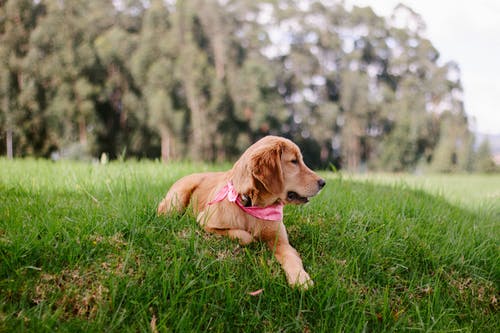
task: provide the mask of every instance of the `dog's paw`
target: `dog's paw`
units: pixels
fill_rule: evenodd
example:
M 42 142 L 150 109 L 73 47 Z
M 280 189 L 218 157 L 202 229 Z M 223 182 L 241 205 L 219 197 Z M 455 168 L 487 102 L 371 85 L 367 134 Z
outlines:
M 299 273 L 294 279 L 290 279 L 289 283 L 292 287 L 297 288 L 302 290 L 306 290 L 312 287 L 313 287 L 314 283 L 307 272 L 303 270 L 299 272 Z
M 247 245 L 254 241 L 254 237 L 249 233 L 243 230 L 229 230 L 228 233 L 231 238 L 236 239 L 238 240 L 240 245 Z

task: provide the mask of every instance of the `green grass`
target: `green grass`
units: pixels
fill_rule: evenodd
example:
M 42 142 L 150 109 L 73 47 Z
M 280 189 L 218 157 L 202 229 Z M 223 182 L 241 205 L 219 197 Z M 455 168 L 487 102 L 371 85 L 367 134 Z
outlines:
M 168 218 L 155 216 L 156 206 L 170 185 L 181 175 L 215 167 L 189 164 L 163 165 L 151 162 L 133 162 L 96 165 L 28 160 L 0 161 L 0 331 L 63 332 L 89 331 L 104 332 L 170 331 L 279 332 L 443 331 L 496 332 L 500 318 L 498 301 L 500 277 L 500 217 L 498 206 L 493 204 L 488 207 L 456 204 L 446 196 L 427 192 L 417 183 L 417 189 L 406 183 L 358 180 L 327 173 L 327 187 L 306 206 L 285 207 L 285 220 L 291 242 L 301 254 L 305 265 L 315 282 L 314 288 L 305 292 L 290 288 L 279 265 L 264 245 L 257 242 L 243 248 L 233 241 L 204 233 L 190 213 Z M 479 178 L 472 178 L 468 195 L 481 196 L 483 187 Z M 488 182 L 499 182 L 499 175 L 488 178 Z M 263 288 L 258 297 L 248 294 Z
M 489 174 L 485 175 L 477 174 L 451 174 L 447 175 L 439 174 L 414 175 L 402 174 L 369 174 L 367 175 L 356 175 L 351 178 L 355 180 L 366 180 L 387 185 L 393 185 L 408 186 L 415 189 L 421 189 L 431 194 L 442 196 L 452 203 L 475 210 L 479 209 L 484 210 L 495 210 L 500 213 L 500 174 Z

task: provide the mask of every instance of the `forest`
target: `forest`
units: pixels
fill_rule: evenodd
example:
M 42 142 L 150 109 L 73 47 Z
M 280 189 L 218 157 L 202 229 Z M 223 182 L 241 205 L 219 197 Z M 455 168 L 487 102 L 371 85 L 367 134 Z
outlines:
M 302 148 L 306 162 L 316 168 L 331 168 L 352 171 L 379 170 L 396 172 L 427 170 L 442 172 L 490 171 L 494 169 L 487 143 L 477 148 L 464 107 L 460 68 L 456 62 L 443 62 L 438 51 L 426 37 L 425 21 L 409 7 L 398 5 L 389 18 L 377 16 L 370 7 L 347 7 L 342 0 L 113 0 L 0 0 L 0 155 L 11 157 L 34 157 L 90 159 L 105 153 L 111 158 L 158 158 L 165 162 L 180 160 L 220 162 L 233 160 L 254 141 L 268 133 L 292 138 Z

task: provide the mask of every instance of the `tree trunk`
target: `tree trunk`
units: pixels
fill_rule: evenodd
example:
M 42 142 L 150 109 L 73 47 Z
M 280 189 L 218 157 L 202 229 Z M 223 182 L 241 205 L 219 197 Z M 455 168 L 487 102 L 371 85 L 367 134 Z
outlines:
M 324 143 L 321 145 L 320 156 L 320 161 L 322 165 L 326 165 L 324 164 L 328 161 L 329 155 L 329 150 L 328 146 Z
M 361 143 L 360 145 L 361 129 L 358 120 L 354 117 L 347 117 L 346 122 L 346 126 L 343 132 L 345 150 L 344 151 L 344 156 L 346 160 L 347 165 L 344 164 L 347 168 L 348 171 L 354 172 L 358 170 L 360 164 L 361 152 Z
M 225 45 L 227 38 L 224 34 L 224 25 L 223 18 L 219 14 L 219 7 L 205 0 L 199 0 L 196 5 L 201 9 L 200 16 L 202 24 L 209 35 L 210 44 L 213 50 L 216 79 L 221 81 L 224 79 L 225 75 L 226 53 L 227 54 Z
M 191 157 L 195 160 L 203 160 L 205 157 L 205 146 L 206 144 L 204 136 L 206 124 L 205 117 L 205 113 L 198 98 L 196 89 L 195 84 L 191 78 L 187 77 L 185 80 L 185 87 L 186 91 L 187 103 L 191 112 L 191 121 L 192 127 L 191 136 L 192 140 L 191 145 Z
M 360 146 L 359 142 L 359 138 L 355 135 L 351 135 L 348 139 L 347 165 L 347 169 L 352 172 L 354 172 L 358 170 L 359 166 Z
M 7 157 L 8 159 L 12 159 L 13 157 L 13 132 L 11 127 L 8 127 L 6 133 L 6 141 Z
M 171 158 L 170 139 L 170 134 L 168 130 L 165 126 L 160 126 L 161 146 L 161 159 L 163 163 L 167 163 L 170 159 Z
M 82 117 L 80 117 L 78 122 L 79 130 L 79 140 L 81 145 L 85 146 L 87 145 L 87 141 L 86 124 L 85 119 Z
M 6 95 L 2 100 L 2 107 L 5 113 L 7 113 L 6 116 L 6 146 L 7 158 L 12 160 L 13 156 L 13 134 L 11 118 L 8 113 L 9 107 L 9 99 Z
M 225 76 L 225 55 L 224 40 L 222 35 L 218 34 L 218 35 L 214 36 L 213 46 L 214 52 L 215 64 L 216 72 L 216 76 L 218 80 L 223 80 Z

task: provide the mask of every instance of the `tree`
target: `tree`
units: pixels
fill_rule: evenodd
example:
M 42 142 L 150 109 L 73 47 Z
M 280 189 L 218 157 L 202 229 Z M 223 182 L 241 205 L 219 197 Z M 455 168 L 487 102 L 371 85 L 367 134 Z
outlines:
M 151 136 L 144 123 L 146 118 L 139 96 L 141 88 L 138 88 L 131 72 L 131 56 L 137 48 L 138 36 L 141 26 L 144 8 L 140 1 L 131 0 L 121 2 L 121 9 L 110 8 L 108 13 L 114 13 L 111 17 L 113 24 L 107 26 L 103 20 L 102 28 L 92 41 L 96 56 L 98 66 L 92 70 L 92 78 L 96 81 L 98 88 L 94 101 L 97 117 L 94 131 L 95 143 L 93 149 L 99 156 L 102 152 L 110 153 L 111 157 L 123 156 L 127 154 L 143 156 L 148 149 L 142 144 Z
M 498 169 L 495 163 L 492 158 L 491 150 L 489 141 L 486 139 L 482 141 L 477 150 L 476 156 L 475 167 L 476 171 L 483 173 L 490 173 L 498 171 Z
M 74 145 L 83 146 L 95 157 L 106 151 L 113 158 L 120 156 L 161 157 L 163 161 L 182 159 L 221 161 L 234 158 L 253 141 L 266 134 L 287 136 L 302 145 L 306 160 L 314 167 L 335 167 L 355 171 L 367 168 L 397 171 L 412 171 L 428 165 L 444 172 L 473 170 L 473 141 L 462 99 L 463 93 L 458 65 L 452 62 L 440 64 L 438 52 L 425 36 L 425 21 L 408 6 L 398 5 L 389 19 L 377 16 L 369 6 L 348 8 L 341 2 L 285 0 L 276 1 L 214 0 L 144 1 L 140 0 L 106 1 L 51 0 L 31 1 L 0 1 L 0 141 L 8 154 L 47 156 L 51 151 Z
M 5 134 L 6 150 L 8 158 L 14 157 L 14 137 L 17 135 L 22 141 L 25 134 L 24 129 L 19 126 L 19 122 L 22 118 L 19 112 L 14 112 L 20 108 L 19 101 L 19 97 L 27 87 L 26 78 L 23 74 L 23 61 L 27 54 L 30 35 L 35 26 L 37 17 L 39 16 L 42 10 L 41 6 L 29 0 L 10 0 L 0 2 L 0 46 L 0 109 L 2 117 L 0 119 L 5 130 Z M 19 153 L 23 150 L 19 149 Z
M 96 17 L 97 1 L 64 1 L 46 0 L 44 4 L 44 13 L 40 18 L 30 41 L 30 49 L 25 62 L 26 70 L 35 81 L 41 86 L 39 94 L 46 100 L 46 105 L 41 106 L 47 113 L 47 118 L 56 120 L 50 122 L 51 130 L 63 136 L 62 144 L 73 142 L 76 138 L 82 146 L 87 146 L 88 140 L 88 124 L 93 122 L 94 112 L 94 102 L 98 89 L 92 79 L 92 73 L 97 65 L 97 58 L 93 45 L 93 41 L 103 26 L 108 26 L 112 23 L 102 15 Z M 31 95 L 30 99 L 41 102 L 42 98 Z M 107 10 L 101 6 L 100 11 Z
M 143 88 L 142 92 L 148 112 L 147 118 L 148 125 L 159 132 L 161 140 L 161 158 L 165 163 L 177 155 L 176 148 L 176 138 L 180 136 L 186 116 L 184 112 L 175 109 L 173 98 L 175 88 L 178 83 L 175 77 L 175 51 L 174 36 L 172 32 L 169 14 L 167 9 L 162 1 L 153 1 L 145 13 L 138 45 L 131 62 L 132 73 L 137 83 Z
M 204 93 L 206 88 L 209 84 L 212 73 L 208 63 L 207 55 L 202 48 L 206 42 L 199 19 L 196 15 L 196 1 L 192 0 L 185 0 L 176 2 L 176 11 L 172 18 L 173 26 L 173 36 L 175 36 L 176 60 L 175 65 L 176 71 L 176 76 L 179 77 L 184 90 L 187 103 L 190 113 L 190 155 L 192 159 L 197 160 L 210 159 L 210 147 L 212 139 L 210 134 L 212 134 L 207 107 L 207 95 Z

